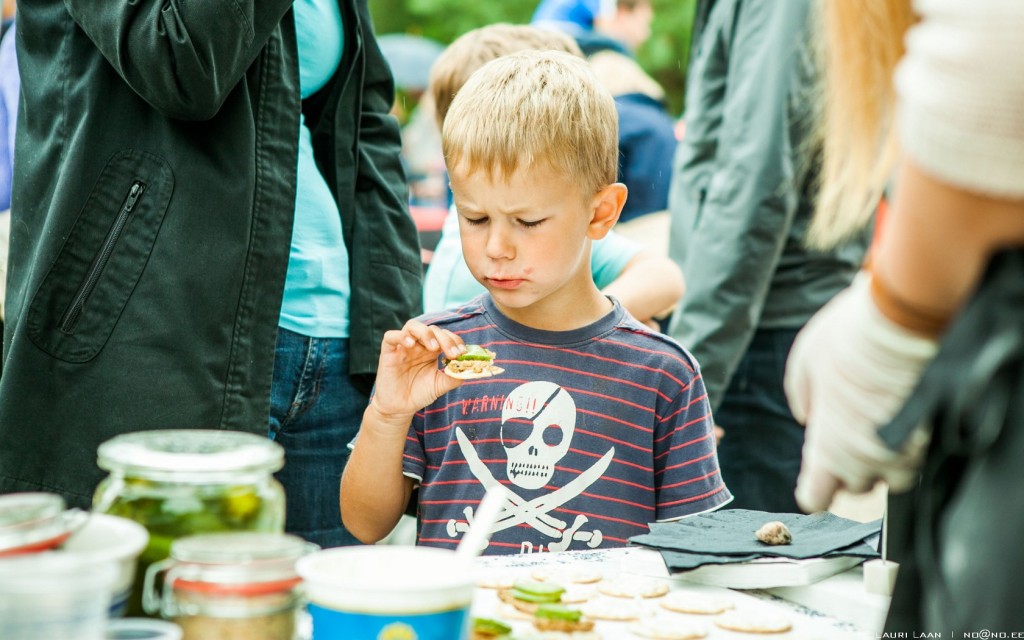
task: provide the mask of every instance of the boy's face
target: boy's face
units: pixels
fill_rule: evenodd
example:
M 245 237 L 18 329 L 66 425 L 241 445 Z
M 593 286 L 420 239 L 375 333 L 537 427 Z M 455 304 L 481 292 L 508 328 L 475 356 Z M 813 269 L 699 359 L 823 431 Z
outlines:
M 599 205 L 601 196 L 585 196 L 577 186 L 564 179 L 553 169 L 520 169 L 507 179 L 480 171 L 469 174 L 457 167 L 450 172 L 451 186 L 458 214 L 464 258 L 473 276 L 486 287 L 501 310 L 512 319 L 531 327 L 554 330 L 574 327 L 577 312 L 588 313 L 601 296 L 591 277 L 589 240 L 603 237 L 616 219 L 621 203 L 606 221 L 608 207 Z

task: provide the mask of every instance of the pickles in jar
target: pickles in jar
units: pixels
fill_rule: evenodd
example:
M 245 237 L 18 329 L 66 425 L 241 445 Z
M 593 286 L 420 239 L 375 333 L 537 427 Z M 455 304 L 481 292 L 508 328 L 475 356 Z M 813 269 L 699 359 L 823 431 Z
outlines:
M 232 531 L 279 532 L 283 530 L 283 498 L 274 480 L 275 487 L 261 487 L 257 485 L 198 485 L 157 482 L 144 479 L 126 478 L 117 489 L 107 492 L 101 484 L 97 496 L 107 495 L 110 499 L 97 503 L 97 510 L 136 521 L 146 527 L 150 535 L 149 542 L 140 556 L 132 593 L 128 600 L 127 615 L 146 615 L 141 606 L 142 583 L 148 566 L 169 556 L 173 540 L 193 534 Z

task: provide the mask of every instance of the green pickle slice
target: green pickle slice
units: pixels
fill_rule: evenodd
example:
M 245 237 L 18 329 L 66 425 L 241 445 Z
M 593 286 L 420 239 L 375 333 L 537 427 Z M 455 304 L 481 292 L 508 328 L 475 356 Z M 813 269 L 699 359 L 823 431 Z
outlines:
M 514 583 L 512 593 L 513 597 L 519 600 L 535 603 L 554 603 L 559 602 L 565 589 L 559 585 L 545 582 L 522 581 Z
M 572 622 L 578 622 L 582 616 L 581 610 L 571 608 L 561 603 L 545 603 L 539 605 L 537 609 L 534 613 L 535 617 Z
M 487 618 L 482 618 L 474 617 L 472 622 L 474 632 L 479 634 L 495 636 L 502 636 L 511 633 L 512 627 L 498 620 Z
M 467 351 L 455 359 L 460 360 L 491 360 L 495 357 L 493 353 L 479 345 L 466 345 Z

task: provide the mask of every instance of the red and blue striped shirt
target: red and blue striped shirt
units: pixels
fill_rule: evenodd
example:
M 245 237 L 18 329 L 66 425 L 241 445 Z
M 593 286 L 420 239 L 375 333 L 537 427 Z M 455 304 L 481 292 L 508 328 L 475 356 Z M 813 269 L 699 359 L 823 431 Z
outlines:
M 479 344 L 497 353 L 496 364 L 506 370 L 498 376 L 468 381 L 417 414 L 410 429 L 404 456 L 404 473 L 419 480 L 418 544 L 456 547 L 488 486 L 502 486 L 506 501 L 486 554 L 623 546 L 631 536 L 648 532 L 648 523 L 679 518 L 716 509 L 732 500 L 719 472 L 710 408 L 695 360 L 683 347 L 634 320 L 616 301 L 614 311 L 590 326 L 566 332 L 541 331 L 517 323 L 503 316 L 486 294 L 465 306 L 421 319 L 459 334 L 467 344 Z

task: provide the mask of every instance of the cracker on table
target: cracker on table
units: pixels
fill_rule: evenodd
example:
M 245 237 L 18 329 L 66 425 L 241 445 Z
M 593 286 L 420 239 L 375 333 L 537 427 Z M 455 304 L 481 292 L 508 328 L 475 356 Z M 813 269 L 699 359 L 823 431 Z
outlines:
M 701 624 L 686 620 L 672 620 L 660 618 L 648 618 L 631 623 L 629 630 L 636 635 L 654 640 L 688 640 L 702 638 L 707 635 L 707 629 Z
M 576 621 L 563 620 L 547 618 L 535 617 L 532 624 L 539 630 L 544 631 L 553 631 L 567 633 L 571 633 L 588 632 L 593 630 L 595 625 L 595 621 L 586 617 L 582 617 Z
M 659 605 L 668 610 L 681 613 L 696 614 L 718 614 L 734 608 L 734 603 L 727 598 L 683 590 L 685 591 L 672 591 L 659 601 Z
M 761 610 L 733 610 L 724 613 L 715 618 L 714 622 L 719 627 L 730 630 L 748 633 L 781 633 L 790 630 L 792 625 L 788 617 L 778 612 Z
M 563 566 L 536 567 L 531 572 L 531 577 L 537 581 L 546 582 L 554 582 L 562 585 L 575 584 L 589 584 L 599 582 L 604 577 L 601 571 L 585 566 L 561 565 Z
M 504 602 L 499 602 L 495 608 L 495 617 L 504 620 L 515 620 L 528 621 L 532 622 L 534 618 L 533 614 L 522 611 L 511 604 Z
M 622 576 L 616 579 L 599 583 L 597 589 L 603 594 L 614 597 L 625 598 L 654 598 L 662 596 L 669 592 L 669 586 L 665 581 L 641 576 Z
M 594 585 L 588 584 L 571 584 L 565 587 L 565 590 L 561 596 L 561 602 L 564 604 L 580 604 L 596 597 L 598 593 Z
M 517 640 L 602 640 L 602 636 L 597 632 L 591 631 L 563 632 L 547 631 L 545 632 L 535 632 L 524 635 L 516 635 Z
M 619 621 L 639 619 L 643 613 L 643 607 L 639 601 L 607 597 L 593 599 L 583 604 L 580 608 L 584 615 L 593 619 Z

